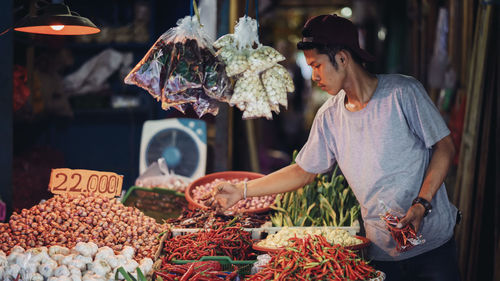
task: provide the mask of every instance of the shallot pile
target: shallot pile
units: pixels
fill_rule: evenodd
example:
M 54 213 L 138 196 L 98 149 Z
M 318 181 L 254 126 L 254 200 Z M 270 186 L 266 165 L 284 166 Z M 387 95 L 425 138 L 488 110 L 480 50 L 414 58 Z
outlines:
M 249 211 L 263 208 L 267 208 L 274 203 L 275 199 L 275 195 L 270 195 L 268 196 L 254 197 L 250 197 L 246 199 L 238 201 L 235 205 L 228 209 L 228 211 L 237 213 Z M 222 182 L 228 181 L 233 184 L 238 184 L 249 179 L 234 179 L 230 180 L 222 179 L 216 179 L 209 183 L 202 185 L 197 186 L 191 190 L 194 201 L 198 203 L 203 205 L 204 203 L 203 199 L 205 198 L 207 194 L 211 193 L 218 184 Z
M 79 242 L 87 242 L 92 241 L 100 247 L 107 246 L 118 252 L 126 245 L 133 247 L 137 252 L 136 259 L 153 256 L 159 246 L 159 242 L 156 238 L 162 231 L 162 226 L 156 223 L 154 219 L 146 216 L 136 208 L 125 206 L 115 199 L 96 197 L 58 195 L 29 209 L 23 209 L 20 214 L 14 213 L 8 223 L 0 223 L 0 249 L 8 254 L 15 245 L 26 249 L 44 246 L 60 245 L 72 248 Z

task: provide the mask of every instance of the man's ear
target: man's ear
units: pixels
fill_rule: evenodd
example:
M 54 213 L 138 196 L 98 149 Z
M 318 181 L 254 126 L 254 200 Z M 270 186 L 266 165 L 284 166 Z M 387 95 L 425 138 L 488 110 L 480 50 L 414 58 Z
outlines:
M 349 54 L 348 52 L 344 50 L 339 50 L 341 51 L 337 52 L 336 56 L 338 59 L 338 63 L 342 65 L 342 66 L 346 66 L 345 65 L 349 60 L 350 59 Z

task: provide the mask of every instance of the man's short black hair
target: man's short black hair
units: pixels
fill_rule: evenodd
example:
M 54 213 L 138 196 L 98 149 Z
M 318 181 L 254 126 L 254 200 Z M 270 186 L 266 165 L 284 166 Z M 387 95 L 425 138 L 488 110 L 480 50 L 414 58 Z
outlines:
M 361 66 L 365 68 L 365 63 L 356 53 L 352 51 L 347 47 L 339 45 L 335 46 L 331 46 L 312 42 L 302 42 L 302 41 L 297 44 L 297 48 L 300 50 L 307 50 L 316 49 L 319 54 L 327 54 L 333 66 L 338 70 L 338 65 L 335 60 L 335 56 L 339 51 L 344 50 L 348 51 L 355 62 Z

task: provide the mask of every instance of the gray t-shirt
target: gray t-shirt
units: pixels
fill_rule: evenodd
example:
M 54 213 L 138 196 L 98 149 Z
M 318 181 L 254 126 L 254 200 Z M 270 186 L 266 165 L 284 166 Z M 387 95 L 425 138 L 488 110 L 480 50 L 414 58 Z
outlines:
M 450 133 L 444 121 L 421 84 L 413 78 L 401 75 L 377 75 L 378 85 L 371 99 L 365 108 L 356 112 L 350 112 L 344 106 L 345 92 L 341 91 L 335 96 L 329 98 L 316 114 L 308 140 L 296 158 L 297 164 L 303 169 L 311 173 L 323 173 L 331 170 L 332 166 L 337 162 L 360 204 L 367 238 L 372 242 L 368 252 L 371 259 L 378 260 L 403 260 L 439 247 L 452 237 L 456 217 L 456 208 L 449 202 L 444 184 L 439 189 L 431 202 L 433 209 L 431 213 L 423 219 L 420 230 L 426 242 L 406 252 L 400 253 L 396 251 L 396 244 L 379 216 L 384 211 L 380 207 L 379 200 L 383 201 L 388 208 L 404 215 L 410 207 L 413 199 L 417 197 L 432 153 L 432 146 Z

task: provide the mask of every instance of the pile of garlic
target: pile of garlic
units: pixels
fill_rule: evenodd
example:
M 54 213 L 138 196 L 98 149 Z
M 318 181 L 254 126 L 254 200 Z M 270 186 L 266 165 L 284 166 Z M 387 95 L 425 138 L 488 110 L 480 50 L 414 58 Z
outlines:
M 276 248 L 285 247 L 290 244 L 289 239 L 294 237 L 301 238 L 308 236 L 320 235 L 325 237 L 328 242 L 334 244 L 338 244 L 345 247 L 350 246 L 357 245 L 363 243 L 363 241 L 357 238 L 352 235 L 347 231 L 343 229 L 336 228 L 318 227 L 284 227 L 276 233 L 270 234 L 264 239 L 257 244 L 262 247 L 271 248 Z
M 109 247 L 105 246 L 100 248 L 93 242 L 80 242 L 72 249 L 60 246 L 56 246 L 33 248 L 26 250 L 18 245 L 13 248 L 8 256 L 2 251 L 0 251 L 0 280 L 15 280 L 19 276 L 19 280 L 30 281 L 102 281 L 115 280 L 115 275 L 119 267 L 122 267 L 137 279 L 137 267 L 146 275 L 152 274 L 153 261 L 149 258 L 142 259 L 139 263 L 133 259 L 135 252 L 134 247 L 126 246 L 116 256 L 114 251 Z M 120 273 L 117 280 L 124 280 L 124 278 Z
M 282 61 L 286 58 L 276 50 L 271 47 L 260 44 L 258 40 L 257 25 L 257 21 L 244 15 L 235 27 L 235 34 L 227 34 L 219 38 L 213 45 L 218 50 L 217 54 L 226 65 L 226 72 L 228 76 L 235 79 L 234 91 L 229 104 L 232 106 L 236 106 L 243 111 L 243 119 L 265 117 L 270 120 L 272 117 L 272 112 L 279 113 L 279 105 L 287 107 L 287 92 L 294 92 L 294 87 L 293 80 L 285 67 L 277 63 Z

